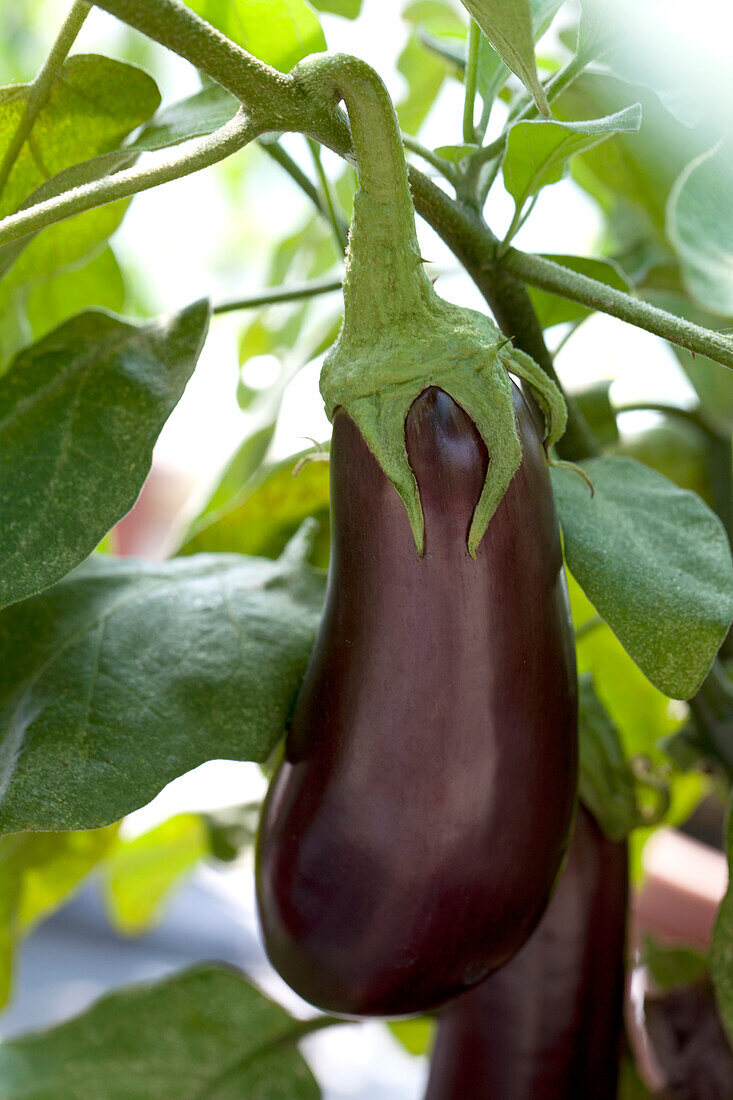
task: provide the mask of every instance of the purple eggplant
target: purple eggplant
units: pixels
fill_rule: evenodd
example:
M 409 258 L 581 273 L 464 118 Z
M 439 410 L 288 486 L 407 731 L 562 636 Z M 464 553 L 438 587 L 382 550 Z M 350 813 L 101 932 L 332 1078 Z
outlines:
M 503 969 L 444 1008 L 439 1020 L 425 1100 L 615 1100 L 623 1027 L 624 959 L 628 888 L 627 843 L 607 840 L 588 812 L 581 806 L 566 867 L 543 919 L 525 946 Z
M 523 460 L 472 559 L 465 546 L 489 458 L 471 419 L 444 391 L 430 387 L 413 402 L 406 423 L 407 452 L 418 484 L 425 522 L 425 551 L 418 557 L 403 503 L 344 410 L 336 411 L 331 452 L 332 552 L 324 616 L 291 722 L 285 753 L 266 798 L 259 832 L 256 871 L 259 912 L 268 956 L 287 983 L 306 1000 L 329 1012 L 350 1016 L 395 1016 L 422 1012 L 476 984 L 503 964 L 524 944 L 544 912 L 566 849 L 575 802 L 577 693 L 574 646 L 558 527 L 541 435 L 524 398 L 514 386 L 515 411 Z

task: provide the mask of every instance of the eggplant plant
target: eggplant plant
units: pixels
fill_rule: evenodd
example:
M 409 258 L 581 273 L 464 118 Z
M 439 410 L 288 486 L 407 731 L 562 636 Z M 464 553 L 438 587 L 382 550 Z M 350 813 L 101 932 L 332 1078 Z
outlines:
M 645 8 L 554 0 L 433 0 L 386 12 L 366 0 L 97 0 L 20 0 L 0 17 L 0 307 L 0 1003 L 13 1006 L 20 942 L 94 877 L 119 946 L 163 921 L 176 887 L 204 861 L 252 878 L 268 962 L 303 1001 L 281 1004 L 251 975 L 211 961 L 69 1005 L 41 1029 L 0 1040 L 0 1099 L 329 1098 L 315 1041 L 337 1049 L 341 1024 L 377 1017 L 383 1040 L 411 1051 L 415 1099 L 634 1097 L 707 1087 L 669 1038 L 667 999 L 647 995 L 647 1043 L 665 1055 L 651 1074 L 638 1034 L 624 1035 L 624 994 L 661 968 L 626 932 L 630 898 L 644 891 L 644 845 L 657 828 L 685 827 L 703 802 L 732 861 L 731 826 L 723 828 L 733 780 L 733 690 L 729 633 L 733 615 L 733 209 L 724 66 L 716 69 L 715 25 L 693 41 L 666 18 L 663 35 Z M 169 419 L 189 441 L 207 432 L 208 366 L 226 343 L 239 358 L 240 439 L 181 519 L 162 517 L 159 437 Z M 705 995 L 706 1021 L 685 1018 L 690 1050 L 714 1033 L 715 1062 L 703 1079 L 733 1093 L 733 893 L 726 895 L 690 988 Z M 265 798 L 207 812 L 188 808 L 136 836 L 128 819 L 177 778 L 211 760 L 247 762 L 268 784 Z M 286 442 L 288 404 L 308 380 L 332 430 L 304 453 Z M 622 331 L 636 358 L 618 377 L 649 378 L 654 398 L 623 405 L 595 369 Z M 141 233 L 127 211 L 136 195 L 165 185 L 166 207 Z M 584 255 L 574 255 L 574 206 L 582 201 L 601 227 Z M 687 399 L 649 355 L 651 333 L 688 379 Z M 689 952 L 664 955 L 669 988 L 686 987 Z M 174 210 L 180 262 L 167 256 L 161 225 Z M 182 101 L 168 93 L 188 65 L 199 80 Z M 173 182 L 204 170 L 194 203 Z M 522 249 L 532 233 L 557 241 L 552 254 Z M 383 46 L 402 36 L 396 79 Z M 150 278 L 169 259 L 170 287 Z M 552 221 L 552 187 L 568 213 Z M 582 359 L 588 384 L 569 386 Z M 69 991 L 81 977 L 63 960 Z M 625 1016 L 643 1026 L 644 1003 Z

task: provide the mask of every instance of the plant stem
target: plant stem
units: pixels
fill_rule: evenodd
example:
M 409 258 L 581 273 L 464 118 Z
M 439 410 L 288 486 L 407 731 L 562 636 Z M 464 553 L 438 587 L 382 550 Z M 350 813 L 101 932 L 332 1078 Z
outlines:
M 663 403 L 641 402 L 616 407 L 614 411 L 618 414 L 644 411 L 655 412 L 666 416 L 684 420 L 694 426 L 709 439 L 719 440 L 719 432 L 710 424 L 698 409 L 690 409 Z
M 240 111 L 232 120 L 218 130 L 197 142 L 182 155 L 172 158 L 155 167 L 128 169 L 79 186 L 13 214 L 0 221 L 0 246 L 35 233 L 47 226 L 94 208 L 135 194 L 207 167 L 227 157 L 257 136 L 249 119 Z
M 297 66 L 294 75 L 301 87 L 314 99 L 333 109 L 342 99 L 346 104 L 356 158 L 359 186 L 355 199 L 344 288 L 344 334 L 370 341 L 375 328 L 384 329 L 400 323 L 405 317 L 430 299 L 432 288 L 423 269 L 416 233 L 414 208 L 409 186 L 402 138 L 392 102 L 385 86 L 374 70 L 361 60 L 347 55 L 334 55 L 308 59 Z
M 453 166 L 449 161 L 430 150 L 409 135 L 402 133 L 402 139 L 404 147 L 413 152 L 430 164 L 445 178 L 455 187 L 458 176 Z
M 344 255 L 347 245 L 347 233 L 343 231 L 342 222 L 337 212 L 330 183 L 323 167 L 320 151 L 320 146 L 309 137 L 307 140 L 320 185 L 320 193 L 324 211 L 332 228 L 336 242 L 338 254 Z
M 3 193 L 16 160 L 33 128 L 36 119 L 47 102 L 58 77 L 61 68 L 91 9 L 91 4 L 82 0 L 75 0 L 65 20 L 44 64 L 30 87 L 24 113 L 0 163 L 0 198 Z
M 213 313 L 217 315 L 275 304 L 290 302 L 309 298 L 335 291 L 340 290 L 342 286 L 342 279 L 337 278 L 314 280 L 306 283 L 287 286 L 264 292 L 259 295 L 220 303 L 213 308 Z
M 657 308 L 646 302 L 537 255 L 530 255 L 510 248 L 503 259 L 503 264 L 510 273 L 532 285 L 570 299 L 628 322 L 664 338 L 694 354 L 700 354 L 733 369 L 733 340 L 719 333 L 708 330 Z
M 462 134 L 465 144 L 472 144 L 476 142 L 476 135 L 474 119 L 480 39 L 481 32 L 475 20 L 470 19 L 467 47 L 467 60 L 465 74 L 465 92 Z

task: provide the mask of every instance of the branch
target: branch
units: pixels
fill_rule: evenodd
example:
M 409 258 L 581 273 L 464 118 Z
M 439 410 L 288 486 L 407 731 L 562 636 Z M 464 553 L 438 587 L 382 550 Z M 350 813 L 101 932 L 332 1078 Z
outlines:
M 0 221 L 0 246 L 35 233 L 48 226 L 99 206 L 125 198 L 207 167 L 229 156 L 258 135 L 250 120 L 241 110 L 231 121 L 212 134 L 196 142 L 188 151 L 153 168 L 131 168 L 74 188 L 13 214 Z
M 213 313 L 218 315 L 230 312 L 305 299 L 335 291 L 340 290 L 342 286 L 342 278 L 315 280 L 305 283 L 286 286 L 268 291 L 256 296 L 220 303 L 214 307 Z
M 36 119 L 47 102 L 58 77 L 61 68 L 91 8 L 91 4 L 81 0 L 75 0 L 45 62 L 29 89 L 24 113 L 0 163 L 0 195 L 1 197 L 15 162 L 34 126 Z
M 585 305 L 594 310 L 601 311 L 644 329 L 696 354 L 700 354 L 733 369 L 733 340 L 717 332 L 709 330 L 655 307 L 644 301 L 565 267 L 543 257 L 524 253 L 510 248 L 503 260 L 503 264 L 509 272 L 531 285 Z

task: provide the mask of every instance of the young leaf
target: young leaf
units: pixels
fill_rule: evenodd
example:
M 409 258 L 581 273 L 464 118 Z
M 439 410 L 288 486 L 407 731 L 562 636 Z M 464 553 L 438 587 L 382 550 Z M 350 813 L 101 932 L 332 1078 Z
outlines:
M 580 679 L 579 739 L 580 767 L 579 796 L 610 840 L 619 841 L 626 838 L 639 821 L 634 778 L 626 759 L 617 728 L 596 695 L 592 676 L 586 672 Z
M 682 172 L 671 192 L 667 208 L 667 232 L 680 260 L 685 281 L 692 297 L 710 311 L 725 315 L 733 314 L 733 219 L 728 214 L 733 193 L 733 140 L 725 138 L 704 154 L 692 161 Z
M 108 912 L 114 925 L 125 935 L 135 935 L 144 932 L 157 922 L 169 893 L 187 872 L 191 871 L 198 861 L 208 854 L 207 830 L 202 818 L 196 814 L 179 814 L 150 831 L 130 840 L 119 839 L 105 866 L 105 898 Z
M 510 129 L 503 171 L 505 186 L 515 200 L 517 211 L 521 211 L 528 200 L 546 186 L 558 182 L 564 174 L 569 159 L 576 154 L 592 148 L 613 134 L 637 132 L 641 124 L 641 106 L 637 104 L 609 116 L 578 122 L 562 122 L 539 120 L 520 122 Z
M 727 892 L 719 911 L 714 930 L 710 960 L 711 972 L 719 1012 L 730 1041 L 733 1043 L 733 813 L 729 809 L 727 831 L 727 844 L 729 868 L 729 883 Z
M 276 557 L 289 539 L 307 517 L 314 517 L 320 526 L 315 545 L 314 562 L 322 566 L 327 563 L 329 526 L 329 467 L 326 461 L 308 461 L 294 477 L 294 471 L 300 456 L 294 456 L 264 471 L 261 478 L 227 503 L 220 511 L 206 514 L 194 527 L 180 552 L 186 554 L 208 551 L 244 553 Z
M 435 1021 L 429 1017 L 419 1017 L 389 1021 L 387 1025 L 394 1036 L 407 1051 L 414 1055 L 422 1055 L 429 1054 L 433 1039 L 435 1028 Z
M 91 552 L 114 523 L 132 507 L 150 467 L 153 445 L 192 374 L 208 328 L 209 303 L 200 302 L 164 321 L 138 328 L 101 312 L 88 312 L 75 317 L 17 357 L 10 370 L 0 379 L 0 500 L 4 522 L 0 534 L 0 607 L 41 591 L 65 575 Z
M 74 55 L 66 60 L 48 101 L 37 118 L 31 136 L 19 154 L 0 199 L 0 217 L 13 212 L 51 177 L 118 146 L 129 133 L 149 119 L 160 103 L 160 95 L 153 79 L 137 67 L 96 55 Z M 127 202 L 103 206 L 50 228 L 27 245 L 10 278 L 14 285 L 33 281 L 40 276 L 47 276 L 80 259 L 110 236 L 122 219 Z M 15 132 L 25 107 L 30 89 L 24 84 L 0 89 L 0 159 Z M 12 254 L 21 254 L 18 246 Z
M 326 50 L 326 42 L 319 20 L 312 8 L 303 0 L 189 0 L 189 6 L 205 19 L 256 57 L 283 72 L 287 72 L 299 61 L 310 54 Z
M 310 1024 L 296 1021 L 236 973 L 212 966 L 197 966 L 156 983 L 141 984 L 112 992 L 95 1003 L 86 1013 L 54 1028 L 0 1044 L 0 1094 L 4 1100 L 76 1100 L 82 1097 L 102 1097 L 106 1100 L 232 1100 L 264 1098 L 271 1100 L 318 1100 L 320 1091 L 296 1044 Z
M 106 857 L 114 844 L 117 826 L 85 832 L 26 833 L 0 838 L 0 990 L 0 1007 L 6 1003 L 11 990 L 14 954 L 17 940 L 58 907 L 96 865 Z
M 586 460 L 582 465 L 594 487 L 594 497 L 576 472 L 556 467 L 551 473 L 560 516 L 568 566 L 590 600 L 649 679 L 670 697 L 687 700 L 696 692 L 705 677 L 733 619 L 733 566 L 727 537 L 720 521 L 695 494 L 685 490 L 631 458 L 603 457 Z
M 534 38 L 530 0 L 461 0 L 503 61 L 520 79 L 533 97 L 541 113 L 546 116 L 551 115 L 544 89 L 538 78 L 534 50 Z
M 536 288 L 528 288 L 536 312 L 543 328 L 579 320 L 589 315 L 592 311 L 581 304 Z M 618 266 L 611 260 L 559 254 L 545 254 L 545 257 L 561 265 L 622 291 L 629 292 L 630 285 Z
M 303 564 L 308 539 L 301 534 L 278 561 L 223 555 L 200 555 L 157 564 L 98 555 L 47 592 L 6 609 L 0 617 L 0 832 L 41 829 L 89 828 L 112 822 L 151 800 L 167 782 L 212 758 L 265 761 L 282 733 L 306 665 L 320 613 L 324 584 L 322 576 Z

